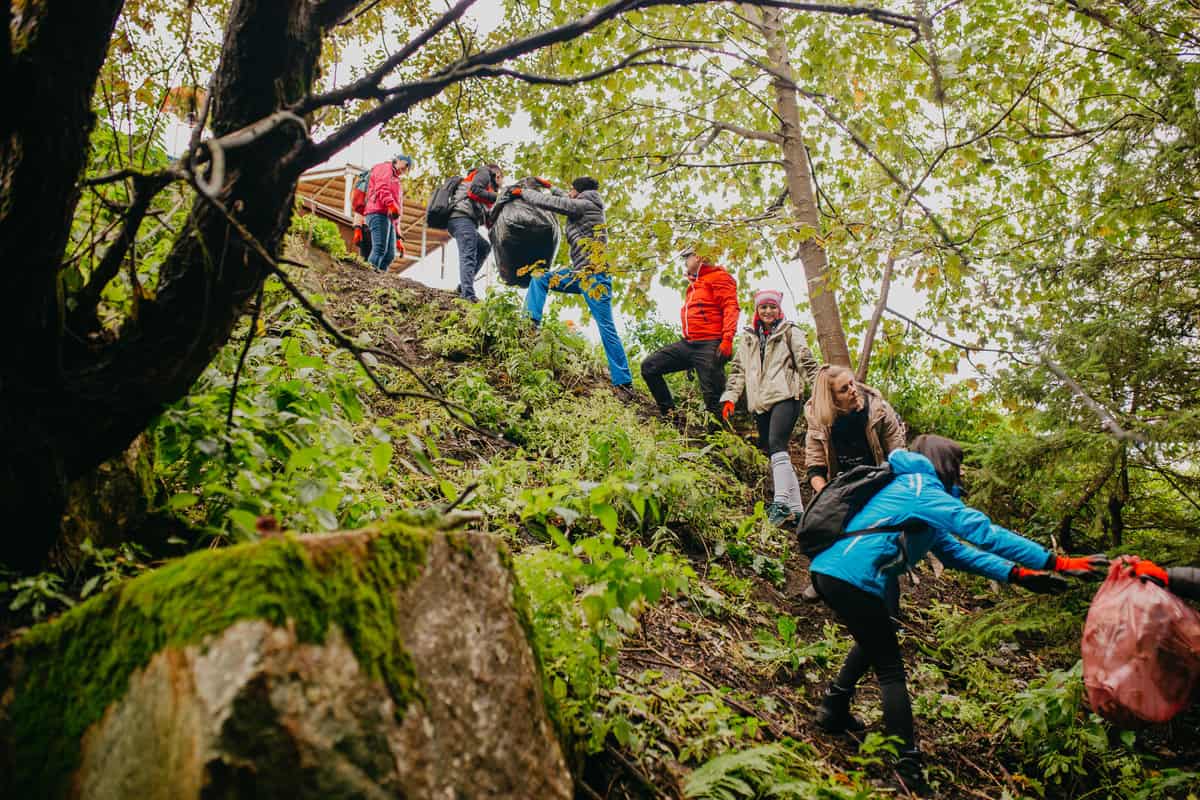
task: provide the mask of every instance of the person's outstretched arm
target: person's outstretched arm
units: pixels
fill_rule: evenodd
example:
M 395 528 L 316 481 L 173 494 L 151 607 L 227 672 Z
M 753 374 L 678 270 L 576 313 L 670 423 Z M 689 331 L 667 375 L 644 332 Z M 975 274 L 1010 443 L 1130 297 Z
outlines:
M 739 338 L 736 343 L 734 354 L 726 381 L 726 387 L 720 399 L 721 404 L 730 403 L 736 404 L 745 389 L 745 371 L 742 362 L 743 356 L 746 355 L 747 345 L 744 338 Z
M 1169 590 L 1178 596 L 1190 599 L 1200 600 L 1200 567 L 1177 567 L 1163 568 L 1151 561 L 1141 560 L 1134 567 L 1134 574 L 1143 579 L 1152 581 Z
M 564 215 L 570 218 L 581 216 L 590 204 L 588 201 L 578 198 L 573 199 L 560 193 L 546 193 L 530 190 L 523 190 L 519 196 L 532 205 L 547 210 Z

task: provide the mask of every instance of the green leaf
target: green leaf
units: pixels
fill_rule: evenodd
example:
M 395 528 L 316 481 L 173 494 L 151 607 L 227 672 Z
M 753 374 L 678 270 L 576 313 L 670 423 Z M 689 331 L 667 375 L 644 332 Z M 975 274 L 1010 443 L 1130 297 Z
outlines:
M 188 508 L 195 505 L 199 502 L 199 498 L 193 493 L 182 492 L 174 495 L 168 500 L 167 507 L 172 510 L 180 510 Z
M 390 442 L 379 442 L 371 449 L 371 458 L 373 469 L 377 477 L 382 478 L 386 476 L 389 470 L 393 453 L 393 447 Z
M 592 505 L 592 511 L 606 531 L 610 533 L 615 533 L 618 526 L 618 515 L 616 509 L 608 503 L 600 503 Z

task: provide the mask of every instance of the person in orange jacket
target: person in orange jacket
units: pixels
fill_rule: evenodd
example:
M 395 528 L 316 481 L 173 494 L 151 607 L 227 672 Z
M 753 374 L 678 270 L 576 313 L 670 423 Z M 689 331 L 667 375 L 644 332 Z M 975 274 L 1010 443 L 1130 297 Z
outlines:
M 709 412 L 719 416 L 721 411 L 720 398 L 725 386 L 724 366 L 732 356 L 740 311 L 735 280 L 723 267 L 710 263 L 693 248 L 687 248 L 682 253 L 689 283 L 681 315 L 683 331 L 683 339 L 651 354 L 641 364 L 641 373 L 662 414 L 666 415 L 674 409 L 674 401 L 663 375 L 693 369 L 698 376 L 705 404 Z

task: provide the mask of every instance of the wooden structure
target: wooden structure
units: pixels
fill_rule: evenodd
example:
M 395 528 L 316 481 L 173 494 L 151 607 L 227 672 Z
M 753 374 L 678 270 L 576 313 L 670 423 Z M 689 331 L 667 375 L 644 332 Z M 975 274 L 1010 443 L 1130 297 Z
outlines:
M 303 174 L 295 191 L 301 215 L 314 213 L 337 224 L 349 252 L 358 252 L 353 240 L 353 221 L 351 207 L 351 190 L 356 176 L 363 171 L 362 167 L 348 163 L 341 167 L 329 167 L 316 169 Z M 405 256 L 397 256 L 388 271 L 402 271 L 430 253 L 443 247 L 451 238 L 447 231 L 427 228 L 425 224 L 426 206 L 406 192 L 403 213 L 400 222 L 400 236 L 405 241 Z

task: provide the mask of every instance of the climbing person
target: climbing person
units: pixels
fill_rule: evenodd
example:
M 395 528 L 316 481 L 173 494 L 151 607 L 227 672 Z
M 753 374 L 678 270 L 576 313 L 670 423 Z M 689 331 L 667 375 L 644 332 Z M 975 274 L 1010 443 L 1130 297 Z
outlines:
M 366 223 L 371 235 L 371 248 L 368 261 L 378 272 L 385 272 L 395 258 L 398 244 L 396 224 L 402 214 L 404 199 L 401 178 L 411 167 L 412 157 L 404 154 L 395 154 L 391 160 L 375 165 L 370 172 L 364 211 Z
M 490 163 L 476 167 L 466 175 L 456 190 L 454 205 L 446 228 L 457 244 L 459 264 L 459 283 L 457 290 L 459 296 L 470 302 L 477 302 L 474 283 L 477 273 L 491 251 L 491 246 L 486 237 L 479 234 L 479 226 L 486 222 L 488 209 L 495 203 L 504 175 L 498 164 Z
M 929 552 L 935 553 L 946 566 L 979 574 L 997 581 L 1013 583 L 1035 592 L 1058 593 L 1068 585 L 1061 575 L 1101 581 L 1109 564 L 1103 555 L 1068 558 L 1054 555 L 1038 544 L 992 523 L 984 513 L 965 506 L 959 498 L 963 449 L 953 440 L 934 435 L 921 435 L 910 446 L 909 451 L 896 450 L 887 458 L 896 477 L 875 495 L 849 521 L 846 534 L 813 558 L 811 569 L 819 596 L 847 627 L 855 643 L 835 680 L 829 685 L 817 713 L 817 725 L 829 732 L 860 731 L 864 726 L 849 710 L 859 680 L 869 668 L 874 670 L 880 686 L 885 732 L 902 740 L 897 769 L 906 787 L 919 792 L 925 789 L 921 754 L 917 747 L 904 667 L 895 628 L 883 596 L 888 576 L 908 570 Z M 885 526 L 904 530 L 869 530 Z
M 363 170 L 355 176 L 351 192 L 351 203 L 353 234 L 353 241 L 362 259 L 368 262 L 371 251 L 371 235 L 365 219 L 366 202 L 371 170 Z
M 1200 600 L 1200 567 L 1172 567 L 1164 568 L 1148 560 L 1141 560 L 1133 566 L 1133 573 L 1144 581 L 1151 581 L 1182 598 Z
M 650 354 L 641 364 L 641 373 L 663 417 L 674 411 L 674 400 L 663 375 L 691 369 L 697 374 L 706 407 L 712 415 L 720 415 L 720 398 L 725 386 L 724 364 L 732 357 L 739 313 L 736 282 L 724 268 L 710 263 L 693 248 L 689 247 L 681 252 L 689 284 L 681 313 L 683 338 Z
M 806 479 L 817 493 L 836 475 L 858 465 L 882 465 L 890 452 L 905 447 L 905 429 L 901 420 L 880 392 L 857 381 L 848 367 L 825 364 L 818 370 L 811 396 L 804 408 L 807 432 L 805 442 Z M 899 583 L 895 580 L 889 582 L 887 595 L 889 608 L 895 616 L 900 614 Z M 803 599 L 812 603 L 818 599 L 815 589 L 810 585 L 802 593 Z
M 814 491 L 819 491 L 838 473 L 862 464 L 881 465 L 889 453 L 905 446 L 905 428 L 895 411 L 877 390 L 857 381 L 848 367 L 825 364 L 818 370 L 812 395 L 803 408 L 807 425 L 806 448 L 806 476 Z
M 522 187 L 512 188 L 512 194 L 537 207 L 563 215 L 567 218 L 566 233 L 570 254 L 570 267 L 548 269 L 532 278 L 526 294 L 525 309 L 536 326 L 540 324 L 548 291 L 582 295 L 599 329 L 614 392 L 622 400 L 633 400 L 632 375 L 625 350 L 616 328 L 612 310 L 612 281 L 608 271 L 605 256 L 607 233 L 605 205 L 599 191 L 598 181 L 589 175 L 573 179 L 569 192 L 553 187 L 549 181 L 539 178 L 533 179 L 551 192 L 525 191 Z
M 774 490 L 772 502 L 767 507 L 768 521 L 780 526 L 795 520 L 803 510 L 800 485 L 788 451 L 789 441 L 818 367 L 807 345 L 801 329 L 784 317 L 781 307 L 782 292 L 765 288 L 754 295 L 755 312 L 751 325 L 743 330 L 737 340 L 722 401 L 721 416 L 728 421 L 738 400 L 745 393 L 748 410 L 754 415 L 761 448 L 770 458 Z

